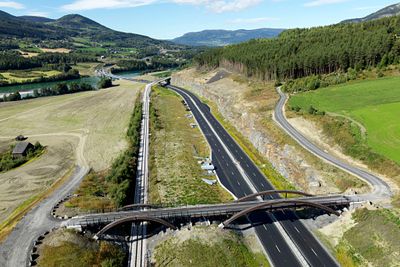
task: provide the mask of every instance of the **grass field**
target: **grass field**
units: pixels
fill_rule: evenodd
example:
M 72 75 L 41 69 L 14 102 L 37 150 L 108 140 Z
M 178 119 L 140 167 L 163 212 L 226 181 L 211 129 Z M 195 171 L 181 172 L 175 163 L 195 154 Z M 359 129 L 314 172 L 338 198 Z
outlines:
M 48 71 L 39 71 L 35 70 L 37 71 L 23 71 L 5 72 L 1 72 L 0 75 L 5 78 L 3 79 L 9 82 L 23 83 L 29 80 L 34 80 L 41 77 L 49 77 L 61 74 L 61 72 L 59 71 L 54 70 Z
M 87 164 L 97 172 L 108 168 L 113 160 L 126 146 L 125 134 L 138 91 L 143 86 L 121 81 L 120 86 L 107 90 L 85 92 L 76 94 L 42 98 L 16 102 L 0 103 L 0 147 L 6 147 L 13 143 L 13 138 L 20 133 L 29 137 L 28 141 L 33 143 L 39 141 L 46 146 L 46 153 L 37 159 L 9 172 L 0 174 L 0 223 L 15 209 L 27 200 L 49 188 L 56 180 L 64 175 L 76 164 L 82 165 Z
M 77 266 L 75 267 L 92 266 L 107 266 L 120 267 L 124 266 L 124 262 L 127 254 L 119 247 L 117 245 L 102 241 L 100 243 L 71 230 L 60 229 L 51 233 L 45 238 L 43 243 L 38 250 L 39 254 L 38 265 L 42 267 Z
M 73 65 L 73 69 L 77 69 L 81 75 L 85 75 L 90 76 L 94 75 L 95 69 L 99 64 L 100 63 L 77 63 L 74 67 Z
M 289 102 L 290 107 L 299 107 L 306 111 L 312 106 L 321 111 L 331 112 L 348 116 L 359 122 L 365 127 L 367 132 L 366 139 L 367 144 L 376 152 L 400 164 L 400 125 L 399 121 L 400 115 L 400 77 L 391 77 L 374 80 L 370 80 L 321 89 L 316 91 L 299 94 L 292 96 Z
M 209 177 L 204 174 L 200 167 L 197 157 L 210 157 L 210 151 L 205 139 L 198 128 L 192 129 L 189 123 L 195 123 L 194 118 L 190 119 L 184 116 L 189 113 L 181 102 L 181 98 L 174 93 L 165 89 L 159 88 L 155 88 L 152 94 L 151 128 L 150 157 L 150 202 L 194 204 L 203 203 L 214 203 L 225 202 L 231 200 L 231 196 L 223 189 L 218 185 L 211 186 L 202 181 L 202 178 L 217 179 L 214 177 Z
M 345 232 L 343 237 L 335 249 L 337 258 L 342 266 L 400 266 L 398 261 L 400 248 L 400 220 L 397 214 L 393 211 L 384 209 L 378 210 L 374 210 L 360 209 L 352 216 L 356 223 L 352 228 Z
M 166 266 L 170 267 L 187 266 L 200 266 L 204 267 L 225 266 L 240 267 L 244 266 L 249 267 L 266 267 L 270 266 L 264 255 L 260 252 L 254 253 L 245 245 L 242 238 L 230 231 L 224 231 L 214 226 L 206 227 L 193 227 L 190 231 L 186 230 L 181 231 L 174 236 L 163 241 L 157 245 L 152 261 L 152 266 Z

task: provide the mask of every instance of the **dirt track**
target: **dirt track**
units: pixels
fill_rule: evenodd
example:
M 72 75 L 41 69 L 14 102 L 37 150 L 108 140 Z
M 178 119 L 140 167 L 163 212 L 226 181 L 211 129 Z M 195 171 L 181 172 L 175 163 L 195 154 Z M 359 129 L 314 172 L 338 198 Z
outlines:
M 13 139 L 16 135 L 21 134 L 28 136 L 31 143 L 38 141 L 47 147 L 46 153 L 39 158 L 14 170 L 0 174 L 0 223 L 4 220 L 20 205 L 29 198 L 48 188 L 58 179 L 63 176 L 76 165 L 89 167 L 99 171 L 103 170 L 109 167 L 112 161 L 126 145 L 125 133 L 138 90 L 142 85 L 134 85 L 122 82 L 120 86 L 109 90 L 105 90 L 37 99 L 10 103 L 1 103 L 0 108 L 0 147 L 7 147 L 14 142 Z M 84 143 L 79 141 L 84 138 Z
M 50 215 L 51 210 L 57 202 L 75 188 L 90 168 L 101 170 L 109 167 L 111 162 L 126 145 L 125 133 L 138 91 L 143 86 L 125 82 L 121 82 L 121 86 L 106 90 L 17 102 L 0 105 L 0 148 L 5 147 L 13 142 L 12 138 L 21 133 L 29 137 L 28 141 L 33 142 L 39 141 L 48 148 L 46 153 L 37 159 L 9 172 L 0 174 L 0 219 L 4 218 L 22 202 L 49 187 L 58 179 L 67 173 L 71 168 L 75 169 L 71 178 L 54 193 L 25 215 L 5 242 L 0 245 L 0 266 L 25 266 L 27 254 L 33 241 L 43 232 L 59 225 Z M 7 206 L 6 210 L 1 210 L 3 206 Z

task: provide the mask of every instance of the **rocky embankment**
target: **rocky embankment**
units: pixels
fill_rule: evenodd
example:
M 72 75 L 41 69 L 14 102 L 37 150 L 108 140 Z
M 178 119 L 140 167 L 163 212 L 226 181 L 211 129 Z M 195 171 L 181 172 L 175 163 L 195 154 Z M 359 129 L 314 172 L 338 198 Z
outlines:
M 339 192 L 349 188 L 343 185 L 343 181 L 349 181 L 349 184 L 357 182 L 349 175 L 321 161 L 301 148 L 287 136 L 283 132 L 272 120 L 273 109 L 279 97 L 275 91 L 273 85 L 264 84 L 262 85 L 258 82 L 248 80 L 225 70 L 216 70 L 208 72 L 201 72 L 193 68 L 184 70 L 173 75 L 172 83 L 191 90 L 216 104 L 220 113 L 245 137 L 252 143 L 265 158 L 269 160 L 275 169 L 294 184 L 297 188 L 314 194 L 322 194 Z

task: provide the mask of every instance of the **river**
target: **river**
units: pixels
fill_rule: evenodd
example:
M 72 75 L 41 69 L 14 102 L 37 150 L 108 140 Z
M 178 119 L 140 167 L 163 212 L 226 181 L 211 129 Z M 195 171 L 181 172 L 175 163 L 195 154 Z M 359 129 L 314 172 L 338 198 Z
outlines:
M 139 71 L 123 71 L 125 72 L 120 72 L 115 74 L 115 75 L 125 78 L 133 78 L 141 75 L 141 72 Z
M 60 83 L 64 83 L 68 84 L 75 83 L 81 84 L 83 83 L 87 83 L 91 85 L 96 88 L 100 78 L 95 76 L 88 77 L 84 77 L 77 79 L 65 81 L 61 81 L 47 82 L 27 84 L 0 87 L 0 97 L 4 97 L 2 96 L 19 91 L 22 97 L 23 98 L 33 94 L 34 89 L 50 88 L 55 86 Z M 135 71 L 129 71 L 125 72 L 118 73 L 118 75 L 127 78 L 133 78 L 138 76 L 142 73 Z
M 53 87 L 60 83 L 67 83 L 65 84 L 77 83 L 81 84 L 83 83 L 87 83 L 95 87 L 96 87 L 99 80 L 99 78 L 94 76 L 90 76 L 92 77 L 84 77 L 77 79 L 65 81 L 44 82 L 40 83 L 24 84 L 19 85 L 9 86 L 0 87 L 0 94 L 6 94 L 16 92 L 25 93 L 32 92 L 36 89 L 49 88 Z

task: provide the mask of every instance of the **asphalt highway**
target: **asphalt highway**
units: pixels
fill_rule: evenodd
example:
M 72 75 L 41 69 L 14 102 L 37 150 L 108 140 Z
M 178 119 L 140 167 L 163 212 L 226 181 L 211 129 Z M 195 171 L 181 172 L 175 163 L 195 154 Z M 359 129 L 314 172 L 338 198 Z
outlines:
M 201 102 L 197 96 L 186 90 L 173 86 L 168 87 L 182 96 L 191 109 L 200 127 L 208 140 L 213 152 L 213 163 L 216 167 L 219 178 L 226 188 L 237 197 L 242 197 L 258 191 L 273 190 L 272 186 L 254 163 L 227 132 L 211 113 L 209 107 Z M 301 222 L 293 212 L 287 211 L 270 214 L 264 212 L 252 214 L 248 217 L 250 221 L 258 221 L 260 215 L 264 217 L 266 224 L 260 226 L 256 226 L 255 230 L 269 257 L 274 266 L 339 266 L 333 258 L 313 235 Z M 272 194 L 271 198 L 275 199 L 281 196 Z
M 374 190 L 370 193 L 366 194 L 357 196 L 358 199 L 367 201 L 382 200 L 390 198 L 392 196 L 392 192 L 390 186 L 384 181 L 377 176 L 367 171 L 353 166 L 335 157 L 324 151 L 306 138 L 293 127 L 288 121 L 285 116 L 284 112 L 284 108 L 287 101 L 287 95 L 278 88 L 278 92 L 280 95 L 280 99 L 275 109 L 274 116 L 276 121 L 288 134 L 302 146 L 315 155 L 321 158 L 331 164 L 342 169 L 347 172 L 356 176 L 367 182 Z

